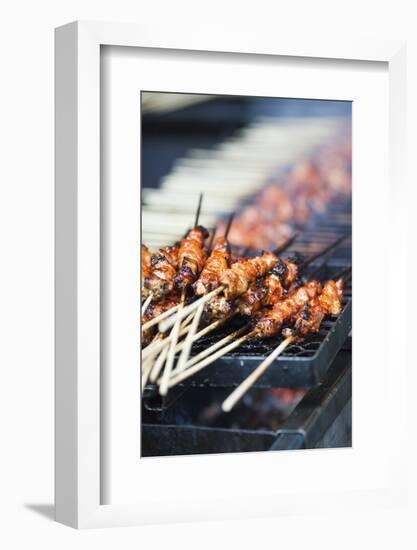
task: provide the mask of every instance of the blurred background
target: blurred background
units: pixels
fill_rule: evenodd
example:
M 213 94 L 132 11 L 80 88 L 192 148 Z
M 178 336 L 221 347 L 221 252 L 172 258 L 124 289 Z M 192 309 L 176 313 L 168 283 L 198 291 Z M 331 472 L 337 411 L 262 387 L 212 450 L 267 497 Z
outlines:
M 309 266 L 316 278 L 323 280 L 351 265 L 351 103 L 335 101 L 154 93 L 142 93 L 142 147 L 141 156 L 142 242 L 153 251 L 178 241 L 194 223 L 199 194 L 204 193 L 199 223 L 220 236 L 225 233 L 228 216 L 235 214 L 228 237 L 235 257 L 256 255 L 263 249 L 274 250 L 297 233 L 297 240 L 284 251 L 284 258 L 298 251 L 308 257 L 322 250 L 342 235 L 346 237 L 336 250 Z M 329 323 L 299 346 L 293 345 L 286 352 L 288 377 L 270 382 L 263 377 L 259 387 L 253 387 L 230 414 L 223 413 L 220 406 L 233 387 L 242 380 L 244 366 L 252 359 L 266 356 L 269 352 L 264 343 L 254 342 L 233 352 L 228 363 L 217 362 L 189 385 L 178 386 L 163 399 L 149 387 L 142 402 L 142 456 L 253 451 L 321 447 L 347 447 L 351 445 L 351 340 L 346 314 L 336 327 Z M 321 368 L 321 374 L 309 375 L 304 379 L 297 377 L 297 370 L 304 359 L 312 370 Z M 329 333 L 337 335 L 338 347 L 330 351 Z M 193 346 L 195 354 L 209 346 L 207 340 Z M 351 299 L 350 283 L 345 289 L 346 305 Z
M 152 251 L 179 240 L 193 223 L 199 192 L 205 193 L 200 223 L 211 229 L 224 230 L 224 221 L 231 212 L 237 213 L 229 237 L 235 247 L 256 250 L 278 246 L 296 231 L 301 234 L 297 248 L 303 253 L 311 253 L 319 249 L 339 233 L 351 231 L 351 102 L 299 99 L 244 97 L 143 92 L 141 98 L 142 126 L 141 174 L 142 194 L 142 238 Z M 350 262 L 350 240 L 340 252 L 344 264 Z

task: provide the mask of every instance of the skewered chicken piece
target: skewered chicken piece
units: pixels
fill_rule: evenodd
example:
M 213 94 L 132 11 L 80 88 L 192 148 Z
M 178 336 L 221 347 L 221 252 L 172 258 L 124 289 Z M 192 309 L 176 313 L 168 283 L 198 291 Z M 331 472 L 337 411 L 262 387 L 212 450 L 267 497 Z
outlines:
M 288 312 L 283 311 L 284 317 L 291 318 L 294 323 L 293 329 L 284 329 L 283 334 L 286 338 L 281 342 L 269 356 L 265 358 L 257 368 L 232 392 L 222 404 L 222 411 L 229 412 L 243 396 L 272 364 L 275 359 L 293 342 L 301 339 L 310 332 L 317 332 L 324 317 L 330 314 L 339 314 L 342 306 L 341 302 L 343 293 L 343 279 L 341 278 L 336 281 L 327 281 L 320 292 L 319 286 L 314 285 L 307 288 L 307 292 L 310 296 L 306 301 L 297 290 L 295 294 L 300 294 L 297 298 L 298 305 L 304 301 L 304 306 L 298 307 L 297 313 L 292 315 Z M 282 318 L 278 315 L 279 321 L 278 326 L 282 326 Z M 277 312 L 278 306 L 272 308 Z
M 234 217 L 234 212 L 229 217 L 225 232 L 223 237 L 219 237 L 214 241 L 216 229 L 214 229 L 209 247 L 208 246 L 209 256 L 199 278 L 193 285 L 195 294 L 199 296 L 206 294 L 219 287 L 220 285 L 220 275 L 229 268 L 232 262 L 232 257 L 231 248 L 228 240 L 228 236 Z
M 155 330 L 152 328 L 142 331 L 141 347 L 143 348 L 149 345 L 151 342 L 155 334 Z
M 351 150 L 350 137 L 339 143 L 335 143 L 319 152 L 314 161 L 305 161 L 297 163 L 285 174 L 281 174 L 276 181 L 271 183 L 262 189 L 252 203 L 240 210 L 230 232 L 230 240 L 234 245 L 247 246 L 255 248 L 267 248 L 282 241 L 292 233 L 295 224 L 304 224 L 317 213 L 323 212 L 333 201 L 351 195 Z M 217 230 L 222 231 L 225 222 L 219 222 Z
M 321 283 L 315 280 L 311 280 L 296 290 L 286 298 L 275 304 L 272 309 L 259 312 L 255 317 L 256 324 L 254 330 L 257 337 L 270 337 L 276 334 L 282 328 L 283 324 L 290 321 L 310 300 L 319 295 L 322 289 Z
M 298 276 L 298 264 L 295 262 L 301 262 L 299 257 L 295 261 L 278 259 L 275 265 L 267 274 L 263 280 L 259 281 L 238 299 L 237 306 L 238 312 L 249 317 L 264 306 L 273 306 L 285 297 L 291 287 L 296 283 Z
M 236 262 L 231 267 L 221 274 L 220 281 L 221 285 L 224 285 L 224 295 L 229 300 L 236 298 L 246 292 L 252 284 L 254 284 L 259 277 L 263 277 L 276 263 L 278 259 L 274 253 L 270 252 L 264 252 L 261 256 L 255 257 L 243 262 Z
M 212 251 L 198 279 L 193 286 L 196 295 L 201 296 L 217 288 L 220 284 L 220 275 L 230 267 L 231 259 L 231 250 L 228 242 L 225 237 L 218 237 L 215 241 Z
M 146 311 L 142 317 L 142 321 L 146 322 L 159 315 L 165 311 L 179 303 L 180 297 L 176 291 L 171 291 L 164 299 L 157 302 L 152 302 L 148 307 Z
M 179 269 L 177 274 L 174 279 L 174 284 L 177 289 L 185 289 L 196 280 L 198 276 L 203 269 L 207 258 L 207 254 L 203 247 L 205 239 L 208 237 L 208 232 L 203 226 L 196 226 L 190 230 L 184 239 L 182 239 L 178 254 L 178 263 Z
M 282 287 L 280 282 L 274 285 L 275 277 L 277 276 L 272 275 L 262 280 L 258 279 L 253 286 L 249 287 L 248 290 L 238 297 L 237 301 L 233 304 L 233 297 L 229 298 L 221 295 L 213 297 L 205 306 L 203 316 L 204 321 L 215 320 L 230 314 L 233 309 L 237 313 L 249 316 L 262 307 L 265 298 L 269 293 L 271 294 L 270 301 L 273 302 L 272 294 L 277 292 L 276 302 L 283 295 Z M 237 264 L 243 266 L 249 261 L 243 258 L 239 258 L 232 266 L 232 268 Z M 219 274 L 218 281 L 221 277 L 222 273 Z M 273 280 L 267 281 L 268 278 Z
M 293 328 L 284 330 L 282 335 L 287 336 L 292 335 L 295 341 L 300 341 L 309 333 L 317 333 L 324 318 L 329 315 L 337 315 L 341 312 L 342 306 L 343 289 L 344 285 L 343 278 L 336 281 L 330 280 L 326 282 L 321 293 L 307 302 L 301 311 L 297 313 Z
M 246 315 L 250 315 L 255 311 L 260 308 L 265 294 L 269 293 L 271 296 L 268 303 L 272 304 L 279 300 L 282 296 L 282 292 L 278 293 L 281 286 L 281 281 L 288 285 L 295 281 L 298 273 L 296 262 L 300 263 L 305 258 L 298 254 L 294 254 L 291 260 L 294 265 L 289 264 L 290 260 L 285 261 L 278 259 L 279 269 L 276 265 L 269 273 L 268 280 L 264 279 L 264 283 L 260 284 L 260 278 L 256 281 L 254 286 L 250 287 L 247 292 L 240 297 L 237 303 L 232 304 L 232 300 L 220 295 L 213 297 L 205 306 L 203 319 L 208 320 L 220 319 L 221 317 L 230 315 L 232 311 Z M 276 254 L 281 253 L 295 241 L 298 235 L 294 234 L 291 238 L 286 241 L 281 247 L 274 252 Z M 245 264 L 250 258 L 240 256 L 234 257 L 229 255 L 228 259 L 233 264 Z M 226 270 L 224 262 L 215 273 L 217 287 L 220 283 L 221 276 Z M 230 229 L 232 219 L 230 217 L 225 237 Z M 275 298 L 271 297 L 275 294 Z M 258 308 L 256 304 L 260 304 Z
M 214 297 L 208 302 L 204 306 L 203 314 L 202 315 L 202 319 L 205 323 L 213 321 L 218 320 L 226 316 L 230 315 L 233 309 L 233 303 L 231 300 L 227 300 L 224 296 L 219 295 Z
M 149 288 L 146 288 L 145 283 L 146 279 L 150 277 L 152 273 L 151 264 L 151 257 L 152 255 L 147 247 L 142 243 L 141 250 L 141 293 L 142 301 L 146 300 L 150 292 Z
M 222 339 L 222 346 L 220 350 L 217 342 L 201 353 L 198 362 L 192 361 L 187 368 L 173 376 L 169 385 L 171 387 L 202 370 L 227 353 L 237 348 L 245 342 L 253 338 L 260 338 L 271 337 L 278 333 L 287 323 L 298 323 L 297 330 L 305 335 L 309 331 L 317 329 L 325 315 L 340 313 L 343 290 L 343 279 L 336 281 L 328 281 L 323 287 L 319 281 L 311 280 L 295 290 L 288 296 L 276 304 L 272 308 L 261 311 L 254 316 L 252 329 L 241 337 L 244 327 Z M 235 404 L 272 363 L 296 338 L 295 327 L 272 353 L 242 382 L 222 404 L 222 409 L 228 413 Z M 308 303 L 315 313 L 311 316 L 312 324 L 303 326 L 299 319 L 305 318 L 305 307 Z M 282 334 L 288 333 L 288 328 Z
M 158 302 L 151 302 L 142 316 L 142 325 L 168 310 L 174 307 L 178 304 L 180 299 L 177 293 L 173 291 L 162 300 Z M 149 343 L 156 331 L 156 327 L 152 327 L 142 332 L 142 347 L 144 347 Z
M 150 266 L 151 273 L 145 278 L 144 283 L 146 288 L 153 293 L 154 299 L 158 300 L 172 291 L 174 287 L 174 279 L 177 273 L 179 248 L 178 244 L 160 249 L 157 253 L 151 255 Z

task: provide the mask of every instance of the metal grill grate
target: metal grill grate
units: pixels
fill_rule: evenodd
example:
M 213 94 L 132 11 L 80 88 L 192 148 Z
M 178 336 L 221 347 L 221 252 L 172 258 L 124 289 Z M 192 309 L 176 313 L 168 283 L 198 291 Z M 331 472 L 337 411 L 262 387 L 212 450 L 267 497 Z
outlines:
M 309 387 L 317 384 L 346 340 L 351 329 L 351 290 L 347 289 L 343 302 L 343 310 L 339 316 L 329 318 L 323 322 L 320 331 L 316 334 L 308 335 L 304 342 L 291 345 L 280 355 L 257 383 L 258 387 Z M 281 341 L 280 337 L 261 340 L 255 339 L 249 341 L 222 357 L 201 373 L 191 379 L 190 385 L 229 386 L 236 386 L 253 371 L 265 357 L 271 353 Z M 191 355 L 196 355 L 234 330 L 245 324 L 245 319 L 238 319 L 209 337 L 203 338 L 192 347 Z

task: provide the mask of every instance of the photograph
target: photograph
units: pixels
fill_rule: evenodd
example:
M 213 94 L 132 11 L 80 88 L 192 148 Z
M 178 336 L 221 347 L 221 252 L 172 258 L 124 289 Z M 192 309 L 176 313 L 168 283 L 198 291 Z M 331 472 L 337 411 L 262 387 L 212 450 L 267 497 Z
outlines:
M 141 92 L 141 253 L 141 363 L 142 457 L 279 450 L 352 447 L 352 145 L 351 140 L 352 102 L 344 101 L 150 92 Z
M 411 6 L 391 2 L 331 7 L 329 2 L 265 3 L 244 8 L 241 3 L 211 2 L 204 11 L 191 2 L 64 2 L 16 0 L 3 8 L 2 127 L 5 135 L 2 162 L 3 281 L 2 380 L 2 519 L 0 550 L 19 550 L 41 545 L 43 550 L 139 549 L 250 550 L 270 543 L 312 550 L 354 550 L 370 539 L 381 550 L 417 550 L 417 446 L 415 437 L 417 371 L 413 342 L 417 293 L 412 291 L 417 231 L 417 166 L 412 153 L 417 150 L 417 64 L 417 35 Z

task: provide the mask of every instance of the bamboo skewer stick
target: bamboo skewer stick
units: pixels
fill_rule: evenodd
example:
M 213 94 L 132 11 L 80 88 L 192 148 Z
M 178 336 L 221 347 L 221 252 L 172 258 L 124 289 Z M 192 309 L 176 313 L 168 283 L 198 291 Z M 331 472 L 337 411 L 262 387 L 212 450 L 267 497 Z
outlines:
M 198 307 L 200 303 L 205 303 L 211 300 L 211 298 L 223 291 L 225 287 L 221 286 L 216 289 L 206 294 L 199 299 L 185 307 L 181 313 L 179 313 L 171 318 L 159 323 L 159 331 L 164 332 L 174 325 L 175 321 L 178 316 L 183 317 L 189 312 Z M 322 250 L 302 263 L 299 267 L 299 272 L 313 261 L 329 252 L 338 246 L 342 241 L 346 239 L 346 235 L 344 235 Z M 295 235 L 289 240 L 290 244 L 299 235 Z M 288 240 L 284 247 L 288 246 Z
M 211 346 L 193 357 L 186 363 L 185 368 L 188 368 L 194 365 L 215 351 L 220 348 L 225 344 L 226 344 L 234 338 L 240 335 L 243 331 L 247 329 L 247 325 L 236 330 L 222 339 L 215 343 Z M 174 372 L 177 374 L 177 371 Z
M 193 343 L 202 337 L 211 332 L 226 322 L 229 318 L 233 316 L 233 313 L 225 317 L 213 322 L 196 333 L 193 337 L 192 343 Z M 168 345 L 170 340 L 168 336 L 160 342 L 158 342 L 158 351 L 165 349 Z M 175 349 L 175 352 L 182 351 L 185 341 L 178 343 Z M 190 329 L 190 327 L 186 327 L 181 330 L 179 335 L 181 336 L 187 333 Z M 174 369 L 171 374 L 172 375 L 177 371 Z M 153 383 L 156 379 L 156 377 L 152 380 L 151 376 L 151 380 Z
M 153 293 L 151 292 L 144 302 L 142 306 L 142 310 L 141 311 L 142 315 L 144 315 L 146 311 L 147 308 L 151 302 L 153 298 Z
M 203 197 L 203 193 L 201 192 L 200 191 L 199 198 L 196 214 L 195 217 L 195 221 L 194 226 L 195 228 L 198 224 L 201 210 L 201 208 Z
M 170 335 L 170 344 L 168 352 L 164 371 L 162 377 L 159 391 L 162 396 L 166 395 L 168 391 L 168 385 L 170 376 L 174 361 L 175 355 L 175 348 L 177 344 L 178 339 L 181 325 L 181 316 L 182 310 L 184 306 L 185 296 L 185 290 L 183 290 L 182 293 L 180 305 L 173 328 Z
M 333 242 L 324 249 L 315 254 L 306 260 L 301 264 L 298 267 L 299 271 L 302 271 L 304 269 L 314 261 L 319 258 L 326 255 L 328 253 L 333 250 L 342 242 L 346 239 L 348 235 L 343 235 L 335 241 Z
M 344 268 L 340 271 L 332 276 L 333 279 L 336 280 L 342 278 L 346 281 L 350 279 L 352 276 L 352 266 L 347 266 L 349 267 Z
M 159 333 L 157 333 L 150 343 L 144 348 L 141 351 L 141 357 L 143 362 L 151 353 L 153 353 L 154 348 L 158 349 L 161 344 L 162 339 L 162 335 Z
M 275 250 L 273 251 L 277 256 L 288 248 L 298 239 L 299 235 L 298 233 L 294 233 L 291 237 L 286 240 L 282 245 Z
M 152 363 L 150 363 L 146 365 L 147 366 L 142 365 L 142 373 L 141 388 L 142 392 L 143 392 L 145 388 L 150 374 L 152 369 Z
M 204 304 L 200 304 L 200 305 L 196 311 L 192 322 L 186 338 L 182 347 L 182 350 L 176 366 L 175 372 L 180 372 L 185 369 L 190 352 L 193 342 L 194 337 L 197 331 L 198 326 L 204 308 Z
M 222 410 L 225 412 L 229 412 L 243 396 L 262 375 L 279 355 L 283 352 L 293 339 L 292 335 L 283 340 L 280 344 L 246 379 L 234 390 L 222 404 Z
M 162 313 L 158 316 L 143 324 L 142 327 L 142 331 L 146 330 L 157 324 L 161 321 L 172 315 L 176 312 L 177 312 L 181 304 L 177 304 L 177 305 Z
M 182 331 L 190 324 L 194 317 L 196 313 L 196 311 L 192 311 L 184 320 L 182 324 L 182 328 L 183 327 L 180 332 L 180 336 L 182 335 Z M 187 331 L 188 332 L 189 328 Z
M 144 360 L 151 354 L 156 353 L 160 351 L 169 344 L 170 338 L 169 336 L 164 338 L 162 334 L 158 333 L 154 340 L 147 346 L 142 350 L 142 360 Z M 179 337 L 180 337 L 188 333 L 190 329 L 189 323 L 191 322 L 196 312 L 192 312 L 184 321 L 182 324 L 182 327 L 179 333 Z
M 208 256 L 211 254 L 212 250 L 212 248 L 216 234 L 217 230 L 217 229 L 216 225 L 212 230 L 210 241 L 207 247 L 207 252 Z
M 141 372 L 142 376 L 141 383 L 142 393 L 147 383 L 150 373 L 151 373 L 155 357 L 158 355 L 158 351 L 153 351 L 155 352 L 146 359 L 147 360 L 142 361 Z
M 177 312 L 177 314 L 171 318 L 167 319 L 163 322 L 159 322 L 159 328 L 160 332 L 165 332 L 174 325 L 177 319 L 181 320 L 192 311 L 198 308 L 200 304 L 204 304 L 209 301 L 215 296 L 220 293 L 224 290 L 224 286 L 221 286 L 216 289 L 204 295 L 199 299 L 188 305 L 183 308 L 181 312 Z
M 212 322 L 212 323 L 199 331 L 194 337 L 194 338 L 193 342 L 199 339 L 222 325 L 236 313 L 234 312 L 233 312 L 228 315 L 222 318 Z
M 229 217 L 227 224 L 225 229 L 224 238 L 225 239 L 227 240 L 235 215 L 234 211 Z
M 157 358 L 151 370 L 150 377 L 150 381 L 151 383 L 155 383 L 163 366 L 164 362 L 165 363 L 168 352 L 168 346 L 165 346 Z
M 257 333 L 255 331 L 251 331 L 233 342 L 219 350 L 215 353 L 200 362 L 171 378 L 169 382 L 169 386 L 170 388 L 193 375 L 212 363 L 217 359 L 221 357 L 230 351 L 240 346 L 244 342 L 255 335 Z
M 205 295 L 191 304 L 184 308 L 181 314 L 177 313 L 176 315 L 171 318 L 159 323 L 159 331 L 164 332 L 170 328 L 174 324 L 177 317 L 179 314 L 182 318 L 190 311 L 198 307 L 200 303 L 205 303 L 213 297 L 223 291 L 225 287 L 221 286 Z M 303 269 L 313 261 L 329 252 L 338 246 L 348 236 L 344 235 L 319 252 L 302 263 L 299 267 L 299 272 Z M 297 238 L 297 234 L 290 239 L 290 242 L 296 238 Z M 288 246 L 288 244 L 284 244 L 284 247 Z
M 169 340 L 168 336 L 167 338 L 159 339 L 156 341 L 152 341 L 146 348 L 142 349 L 141 356 L 143 361 L 145 360 L 151 355 L 155 352 L 156 353 L 157 353 L 164 348 L 167 344 Z

